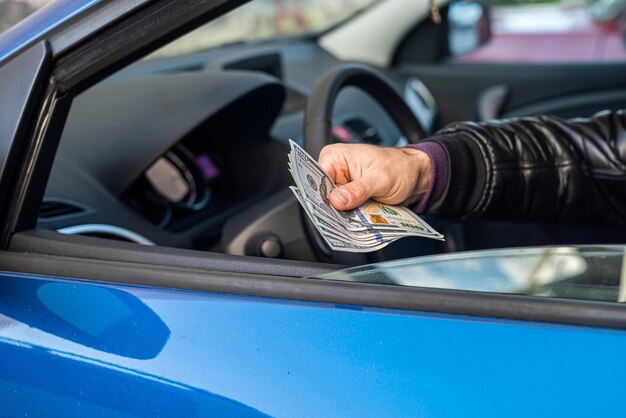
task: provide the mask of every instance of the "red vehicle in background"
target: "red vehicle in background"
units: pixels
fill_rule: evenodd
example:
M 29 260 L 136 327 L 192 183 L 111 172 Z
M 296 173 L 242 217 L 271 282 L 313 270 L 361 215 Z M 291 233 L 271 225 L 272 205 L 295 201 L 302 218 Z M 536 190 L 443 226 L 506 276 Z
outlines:
M 601 62 L 622 61 L 626 60 L 626 50 L 624 42 L 624 23 L 623 14 L 626 4 L 625 0 L 601 0 L 590 7 L 580 6 L 568 6 L 558 3 L 534 5 L 520 5 L 493 7 L 490 11 L 491 39 L 481 48 L 466 54 L 456 54 L 455 61 L 466 62 L 536 63 L 557 62 Z

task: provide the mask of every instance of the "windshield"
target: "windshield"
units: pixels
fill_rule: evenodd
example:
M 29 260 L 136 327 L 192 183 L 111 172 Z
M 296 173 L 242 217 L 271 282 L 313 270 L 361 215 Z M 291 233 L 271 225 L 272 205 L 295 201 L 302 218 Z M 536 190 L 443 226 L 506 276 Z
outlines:
M 626 247 L 618 246 L 589 246 L 585 247 L 554 247 L 481 251 L 401 260 L 339 271 L 317 277 L 323 279 L 404 286 L 528 295 L 546 297 L 621 302 L 626 302 L 626 266 L 624 262 Z
M 378 0 L 348 0 L 344 1 L 328 0 L 255 0 L 205 25 L 161 49 L 154 55 L 163 56 L 172 56 L 240 41 L 251 41 L 310 34 L 322 31 L 335 25 L 353 16 Z

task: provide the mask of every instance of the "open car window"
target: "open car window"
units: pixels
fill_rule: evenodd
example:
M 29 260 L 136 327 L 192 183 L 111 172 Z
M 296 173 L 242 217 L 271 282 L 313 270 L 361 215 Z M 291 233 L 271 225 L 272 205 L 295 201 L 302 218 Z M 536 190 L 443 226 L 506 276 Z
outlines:
M 500 293 L 613 302 L 626 302 L 626 270 L 624 262 L 626 246 L 575 246 L 571 247 L 553 247 L 518 249 L 491 250 L 440 256 L 407 259 L 348 269 L 319 276 L 323 279 L 377 284 Z
M 286 260 L 354 265 L 457 250 L 579 242 L 567 234 L 548 242 L 541 226 L 524 227 L 522 233 L 483 232 L 491 226 L 480 226 L 479 233 L 467 234 L 480 239 L 455 247 L 451 243 L 465 243 L 465 231 L 444 219 L 426 220 L 449 239 L 444 244 L 404 239 L 372 257 L 336 256 L 317 242 L 317 237 L 303 220 L 301 209 L 288 189 L 293 183 L 287 168 L 288 139 L 301 141 L 307 95 L 324 72 L 346 63 L 328 53 L 312 36 L 296 40 L 250 45 L 239 44 L 165 58 L 135 62 L 84 91 L 73 100 L 62 133 L 39 214 L 37 227 L 64 233 L 191 250 L 274 259 L 278 266 Z M 405 140 L 387 112 L 364 93 L 347 89 L 333 110 L 336 131 L 349 135 L 330 139 L 393 146 Z M 384 70 L 424 125 L 432 132 L 441 127 L 438 118 L 452 107 L 441 93 L 437 99 L 417 75 L 391 69 Z M 257 27 L 236 17 L 246 13 L 263 11 L 275 17 L 283 8 L 330 6 L 326 0 L 278 2 L 255 0 L 187 34 L 219 44 L 225 40 L 216 35 L 236 35 L 235 29 Z M 343 4 L 344 11 L 327 19 L 321 28 L 357 13 L 346 25 L 397 1 L 357 0 Z M 407 7 L 390 9 L 398 19 L 407 12 L 420 12 Z M 411 22 L 415 25 L 431 17 L 426 11 Z M 503 235 L 516 237 L 515 243 L 498 240 Z M 283 30 L 277 21 L 271 38 Z M 216 24 L 214 36 L 202 31 Z M 164 47 L 161 52 L 183 40 L 184 36 Z M 594 242 L 614 242 L 601 235 Z M 469 108 L 475 100 L 469 99 L 462 107 Z M 218 24 L 220 19 L 231 19 L 229 24 Z

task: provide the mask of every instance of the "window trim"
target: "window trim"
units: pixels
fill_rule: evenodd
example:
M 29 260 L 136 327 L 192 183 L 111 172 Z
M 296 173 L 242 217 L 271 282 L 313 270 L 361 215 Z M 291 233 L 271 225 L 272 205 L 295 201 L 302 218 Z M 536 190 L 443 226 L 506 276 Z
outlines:
M 44 42 L 40 42 L 0 66 L 0 86 L 6 86 L 2 100 L 0 104 L 0 170 L 0 195 L 5 196 L 0 205 L 0 248 L 5 248 L 8 244 L 10 235 L 13 229 L 16 214 L 13 203 L 22 192 L 20 182 L 11 181 L 16 177 L 20 179 L 28 167 L 30 161 L 27 157 L 32 138 L 35 134 L 37 127 L 32 130 L 32 125 L 38 126 L 43 114 L 42 105 L 46 100 L 41 93 L 45 86 L 45 81 L 51 65 L 51 56 L 48 44 Z
M 272 272 L 271 259 L 265 267 L 258 258 L 239 256 L 238 265 L 248 264 L 247 273 L 239 272 L 232 255 L 213 254 L 209 256 L 197 251 L 172 249 L 164 247 L 148 247 L 87 237 L 68 236 L 62 241 L 54 241 L 53 232 L 42 231 L 17 234 L 13 252 L 0 252 L 0 264 L 3 270 L 32 274 L 146 286 L 314 302 L 322 302 L 351 306 L 380 308 L 531 322 L 617 329 L 626 329 L 626 310 L 623 304 L 605 302 L 544 298 L 540 297 L 415 287 L 409 288 L 396 286 L 316 279 L 311 278 L 303 279 L 303 275 L 318 274 L 325 270 L 331 270 L 334 266 L 287 262 L 293 265 L 292 275 L 278 269 Z M 222 266 L 231 267 L 230 271 L 223 271 Z

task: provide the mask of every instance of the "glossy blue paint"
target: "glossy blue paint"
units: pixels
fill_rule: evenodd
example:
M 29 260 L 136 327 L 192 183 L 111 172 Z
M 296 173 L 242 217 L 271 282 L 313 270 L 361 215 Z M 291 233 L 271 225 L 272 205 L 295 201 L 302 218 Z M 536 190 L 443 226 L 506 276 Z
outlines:
M 0 65 L 8 57 L 18 52 L 33 41 L 42 37 L 47 33 L 61 25 L 100 1 L 101 0 L 56 0 L 26 18 L 4 33 L 0 34 Z
M 622 377 L 626 372 L 626 332 L 617 331 L 345 306 L 198 292 L 2 274 L 0 278 L 0 379 L 0 401 L 5 415 L 60 416 L 264 416 L 473 416 L 622 416 Z

